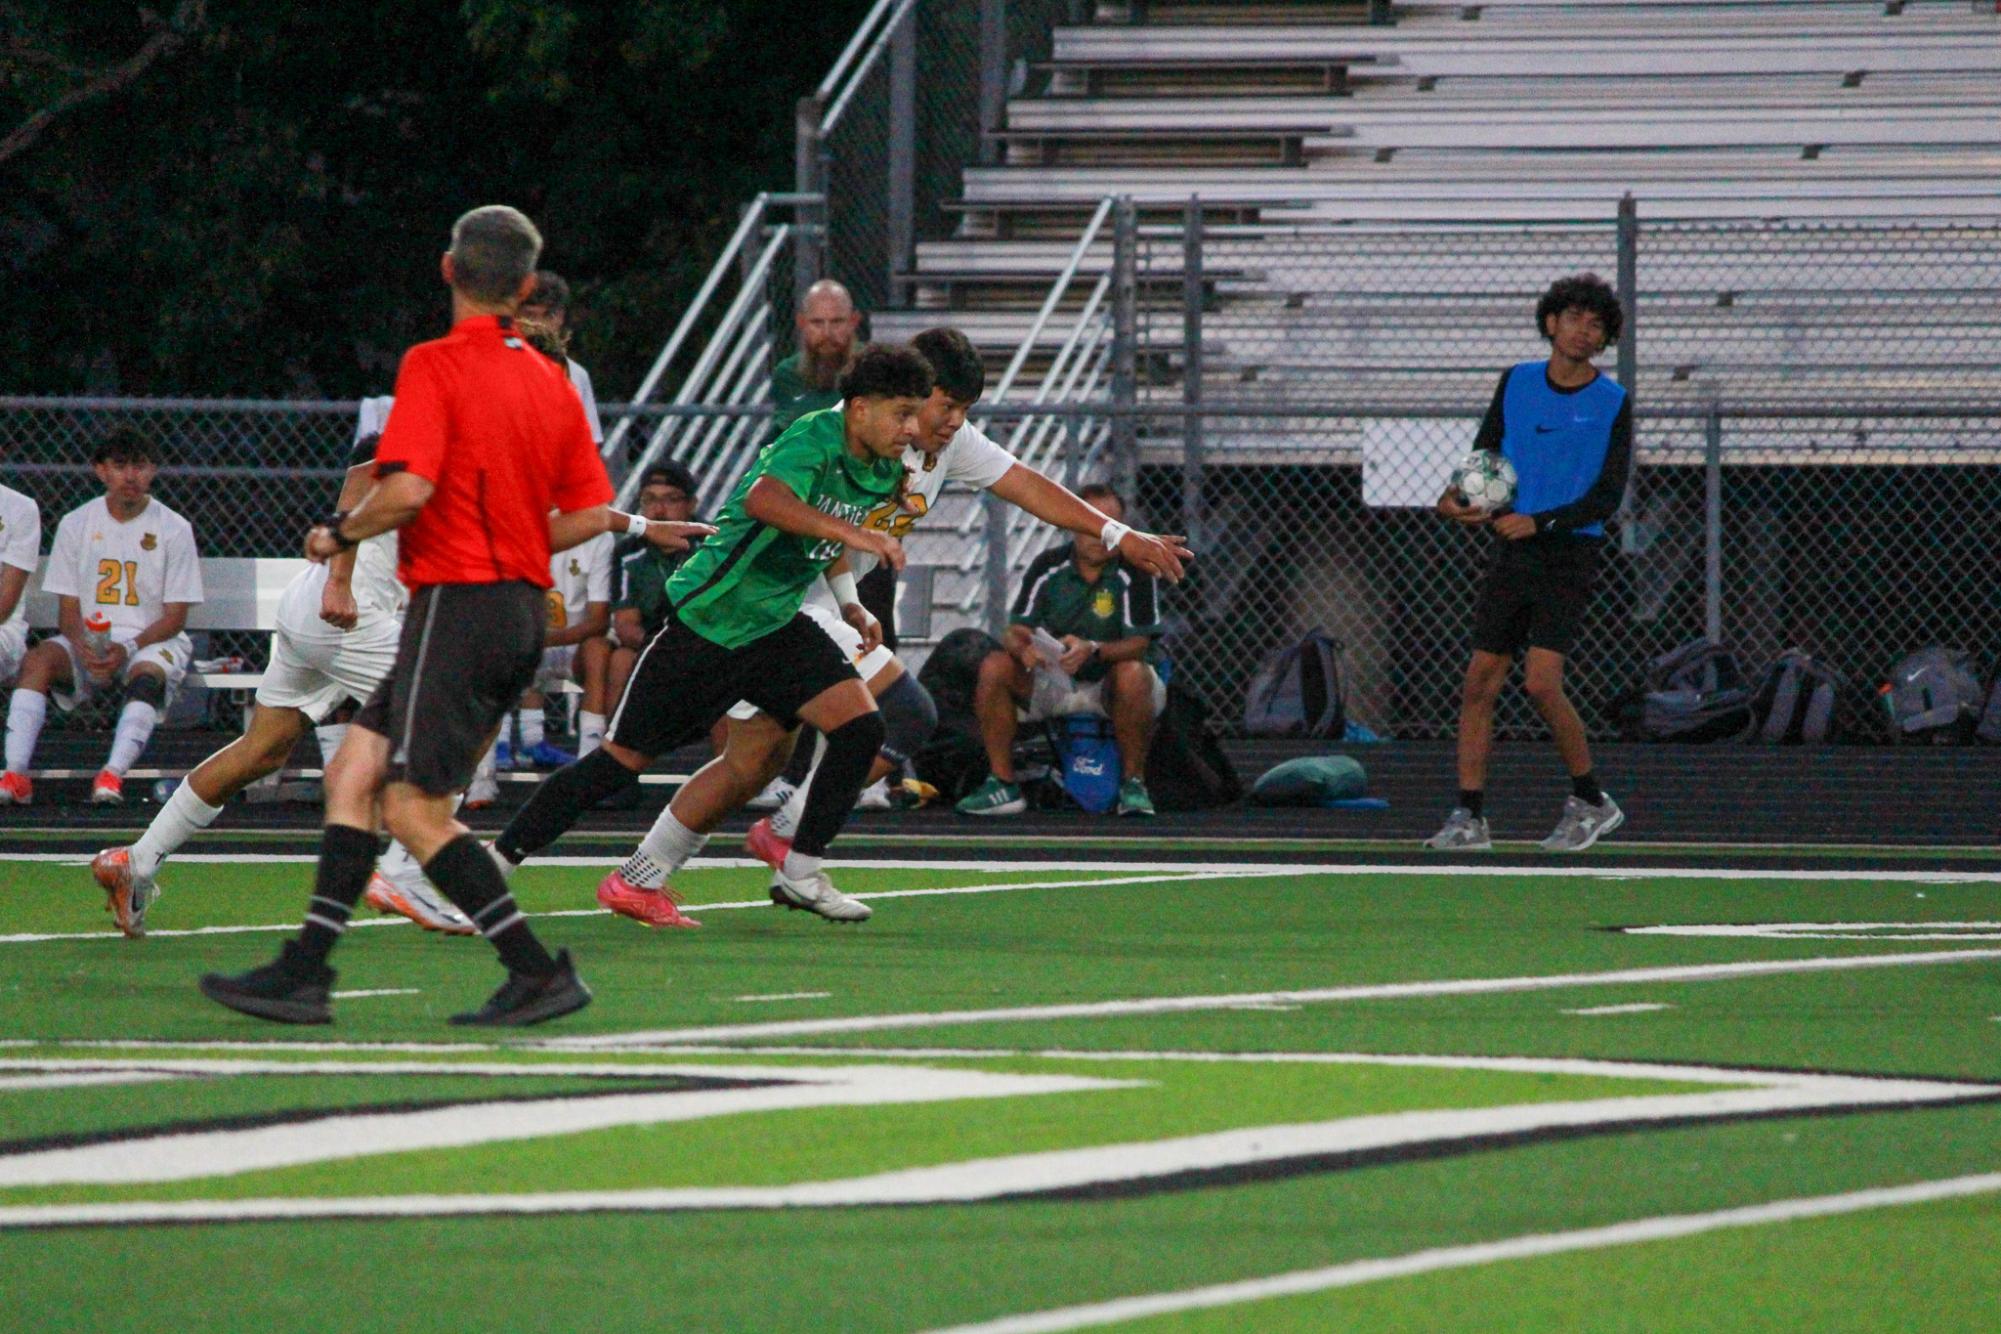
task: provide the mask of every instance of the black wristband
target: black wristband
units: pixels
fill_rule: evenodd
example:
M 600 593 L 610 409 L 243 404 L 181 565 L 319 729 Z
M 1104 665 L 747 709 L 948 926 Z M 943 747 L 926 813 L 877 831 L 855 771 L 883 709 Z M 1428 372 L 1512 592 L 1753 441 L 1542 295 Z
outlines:
M 347 510 L 336 510 L 321 522 L 321 527 L 325 528 L 342 551 L 351 550 L 359 544 L 359 540 L 349 538 L 341 532 L 341 525 L 351 512 Z

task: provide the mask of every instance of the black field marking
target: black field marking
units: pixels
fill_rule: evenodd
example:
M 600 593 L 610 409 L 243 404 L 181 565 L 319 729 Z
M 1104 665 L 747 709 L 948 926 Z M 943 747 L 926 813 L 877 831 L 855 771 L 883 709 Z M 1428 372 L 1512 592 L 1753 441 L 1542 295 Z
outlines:
M 1115 1201 L 1154 1195 L 1257 1184 L 1385 1166 L 1438 1160 L 1586 1138 L 1805 1117 L 1844 1117 L 1871 1113 L 1923 1111 L 2001 1102 L 2001 1091 L 1944 1100 L 1767 1110 L 1536 1128 L 1529 1130 L 1400 1144 L 1373 1149 L 1276 1159 L 1132 1179 L 1002 1195 L 964 1203 L 997 1204 L 1043 1201 Z M 913 1203 L 884 1206 L 846 1206 L 908 1208 L 933 1206 Z
M 638 1093 L 696 1092 L 785 1086 L 795 1081 L 636 1073 L 632 1075 L 547 1075 L 551 1079 L 604 1080 L 618 1084 L 617 1092 L 596 1090 L 506 1097 L 467 1097 L 403 1100 L 339 1106 L 313 1107 L 156 1123 L 150 1125 L 4 1141 L 0 1141 L 0 1157 L 192 1134 L 241 1131 L 348 1117 L 400 1114 L 498 1102 L 528 1104 L 585 1100 Z M 483 1078 L 502 1080 L 538 1077 L 531 1066 L 516 1074 L 384 1074 L 380 1078 Z M 187 1080 L 293 1077 L 259 1072 L 255 1075 L 195 1075 L 177 1072 Z M 307 1073 L 323 1078 L 350 1078 L 316 1071 Z

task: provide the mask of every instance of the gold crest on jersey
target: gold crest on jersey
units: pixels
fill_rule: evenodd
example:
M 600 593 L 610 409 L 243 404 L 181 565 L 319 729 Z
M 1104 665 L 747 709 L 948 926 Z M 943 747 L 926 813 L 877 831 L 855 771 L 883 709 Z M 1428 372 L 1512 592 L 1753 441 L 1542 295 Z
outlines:
M 1096 591 L 1093 603 L 1093 610 L 1095 615 L 1102 618 L 1107 618 L 1113 615 L 1116 608 L 1116 600 L 1113 591 L 1107 588 L 1102 588 Z
M 150 532 L 143 534 L 140 545 L 143 550 L 150 551 L 156 549 L 158 544 L 156 535 Z

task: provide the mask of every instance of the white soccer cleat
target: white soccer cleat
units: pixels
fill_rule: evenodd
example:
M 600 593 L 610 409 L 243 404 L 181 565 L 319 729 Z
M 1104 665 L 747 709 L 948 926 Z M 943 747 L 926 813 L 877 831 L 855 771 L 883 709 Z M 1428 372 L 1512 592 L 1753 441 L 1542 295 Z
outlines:
M 758 810 L 776 810 L 783 806 L 793 793 L 794 787 L 782 777 L 772 779 L 756 796 L 746 803 L 747 809 Z
M 372 876 L 364 895 L 366 902 L 380 913 L 402 915 L 427 930 L 453 935 L 471 935 L 476 933 L 475 924 L 454 906 L 442 899 L 421 879 L 410 885 L 397 885 L 377 870 Z
M 831 922 L 852 924 L 868 920 L 872 915 L 872 909 L 860 901 L 837 890 L 823 870 L 806 879 L 793 879 L 779 869 L 768 892 L 773 903 L 791 910 L 810 911 Z
M 887 810 L 892 808 L 887 777 L 864 788 L 857 800 L 853 809 L 859 811 Z

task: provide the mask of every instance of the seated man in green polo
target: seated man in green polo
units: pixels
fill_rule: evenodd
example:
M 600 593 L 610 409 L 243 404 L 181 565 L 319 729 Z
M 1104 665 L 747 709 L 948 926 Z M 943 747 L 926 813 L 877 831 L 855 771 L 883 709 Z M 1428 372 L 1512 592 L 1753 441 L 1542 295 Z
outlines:
M 1122 565 L 1098 537 L 1077 536 L 1072 543 L 1049 550 L 1032 565 L 1018 595 L 1001 651 L 990 653 L 981 666 L 973 703 L 992 773 L 986 782 L 956 805 L 959 813 L 982 816 L 1014 815 L 1027 808 L 1013 768 L 1012 749 L 1019 723 L 1084 713 L 1110 717 L 1124 772 L 1115 812 L 1124 817 L 1156 814 L 1142 776 L 1155 722 L 1166 703 L 1165 685 L 1152 665 L 1161 628 L 1153 577 Z M 1115 520 L 1124 520 L 1125 503 L 1109 486 L 1081 487 L 1079 496 Z M 1038 630 L 1063 645 L 1057 661 L 1051 665 L 1035 646 Z
M 614 645 L 609 678 L 609 699 L 615 704 L 621 697 L 642 648 L 664 626 L 671 610 L 665 591 L 666 580 L 691 553 L 694 548 L 653 558 L 655 547 L 642 541 L 621 542 L 615 552 L 613 620 L 611 635 Z M 651 519 L 690 521 L 696 512 L 698 481 L 684 464 L 671 459 L 647 469 L 638 494 L 639 513 Z

